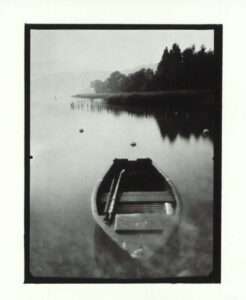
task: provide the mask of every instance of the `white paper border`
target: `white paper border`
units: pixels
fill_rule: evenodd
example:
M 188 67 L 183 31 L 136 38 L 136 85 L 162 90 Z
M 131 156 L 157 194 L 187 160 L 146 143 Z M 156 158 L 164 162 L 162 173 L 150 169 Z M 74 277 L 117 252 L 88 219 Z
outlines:
M 1 89 L 1 136 L 3 140 L 1 148 L 1 200 L 2 205 L 0 221 L 1 250 L 1 296 L 5 299 L 86 299 L 87 297 L 105 299 L 135 297 L 143 299 L 219 299 L 242 299 L 245 294 L 244 272 L 246 264 L 246 245 L 244 231 L 246 205 L 244 175 L 245 140 L 243 140 L 245 115 L 245 94 L 244 73 L 246 41 L 245 36 L 245 1 L 239 1 L 176 1 L 101 1 L 89 0 L 85 1 L 65 0 L 47 1 L 9 1 L 3 0 L 0 5 L 1 39 L 0 55 Z M 133 23 L 178 24 L 223 24 L 223 121 L 222 170 L 223 174 L 222 193 L 222 284 L 88 284 L 24 285 L 24 158 L 24 23 Z

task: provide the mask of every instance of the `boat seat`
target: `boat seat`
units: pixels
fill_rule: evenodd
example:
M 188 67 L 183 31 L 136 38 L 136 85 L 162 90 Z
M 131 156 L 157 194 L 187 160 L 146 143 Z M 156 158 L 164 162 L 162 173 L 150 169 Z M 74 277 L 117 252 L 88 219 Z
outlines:
M 159 232 L 163 231 L 163 225 L 164 227 L 163 218 L 163 214 L 158 213 L 154 214 L 150 214 L 147 213 L 143 214 L 116 214 L 115 219 L 115 223 L 114 230 L 117 232 L 129 232 L 127 233 L 134 232 Z
M 160 203 L 171 202 L 176 202 L 169 191 L 135 191 L 133 192 L 125 192 L 121 193 L 118 202 L 121 203 Z M 102 196 L 102 202 L 105 202 L 107 198 L 108 194 L 109 193 L 104 193 Z
M 139 191 L 135 192 L 124 192 L 120 195 L 119 202 L 122 203 L 159 203 L 170 202 L 174 202 L 174 200 L 172 196 L 169 191 L 147 191 L 149 192 L 142 191 Z

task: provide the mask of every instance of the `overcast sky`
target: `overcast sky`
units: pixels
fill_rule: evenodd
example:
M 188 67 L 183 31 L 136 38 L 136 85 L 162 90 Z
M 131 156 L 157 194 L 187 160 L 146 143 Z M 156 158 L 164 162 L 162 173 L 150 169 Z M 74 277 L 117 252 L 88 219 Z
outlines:
M 158 63 L 166 46 L 170 48 L 175 41 L 182 49 L 195 45 L 198 50 L 202 44 L 208 49 L 214 50 L 214 36 L 212 30 L 31 30 L 31 71 L 34 76 L 41 76 L 59 72 L 107 71 L 124 70 L 133 69 L 139 66 Z

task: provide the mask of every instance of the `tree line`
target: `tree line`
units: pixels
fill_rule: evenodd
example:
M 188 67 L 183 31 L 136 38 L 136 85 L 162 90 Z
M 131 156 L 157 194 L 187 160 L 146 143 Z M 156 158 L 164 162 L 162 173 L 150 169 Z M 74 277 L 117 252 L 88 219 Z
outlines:
M 170 50 L 166 47 L 155 72 L 149 68 L 143 68 L 133 73 L 126 75 L 118 71 L 113 72 L 105 81 L 97 80 L 91 82 L 91 86 L 95 91 L 97 93 L 120 92 L 153 91 L 188 89 L 212 89 L 216 88 L 216 64 L 214 52 L 206 49 L 203 45 L 197 52 L 194 46 L 187 48 L 182 51 L 181 50 L 178 44 L 174 43 Z

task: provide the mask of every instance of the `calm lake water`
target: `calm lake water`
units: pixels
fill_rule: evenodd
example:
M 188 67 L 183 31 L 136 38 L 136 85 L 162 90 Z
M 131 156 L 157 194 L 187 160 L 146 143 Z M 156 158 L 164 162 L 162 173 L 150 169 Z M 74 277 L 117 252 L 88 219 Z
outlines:
M 79 100 L 63 93 L 55 94 L 33 86 L 31 100 L 31 153 L 34 157 L 31 161 L 31 184 L 30 199 L 31 213 L 30 262 L 32 276 L 96 278 L 141 278 L 174 276 L 207 275 L 212 269 L 212 257 L 213 237 L 212 233 L 213 195 L 213 117 L 210 112 L 184 112 L 166 111 L 158 109 L 147 110 L 143 108 L 121 107 L 107 105 L 102 101 Z M 143 268 L 126 259 L 123 254 L 97 227 L 91 215 L 90 204 L 91 193 L 96 183 L 115 158 L 124 158 L 135 159 L 149 156 L 173 180 L 183 199 L 183 207 L 181 223 L 178 232 L 165 248 L 159 259 L 159 263 L 150 263 L 148 268 Z M 209 136 L 203 136 L 201 131 L 207 127 L 210 131 Z M 130 147 L 131 142 L 137 142 L 136 148 Z M 80 133 L 81 128 L 84 132 Z

